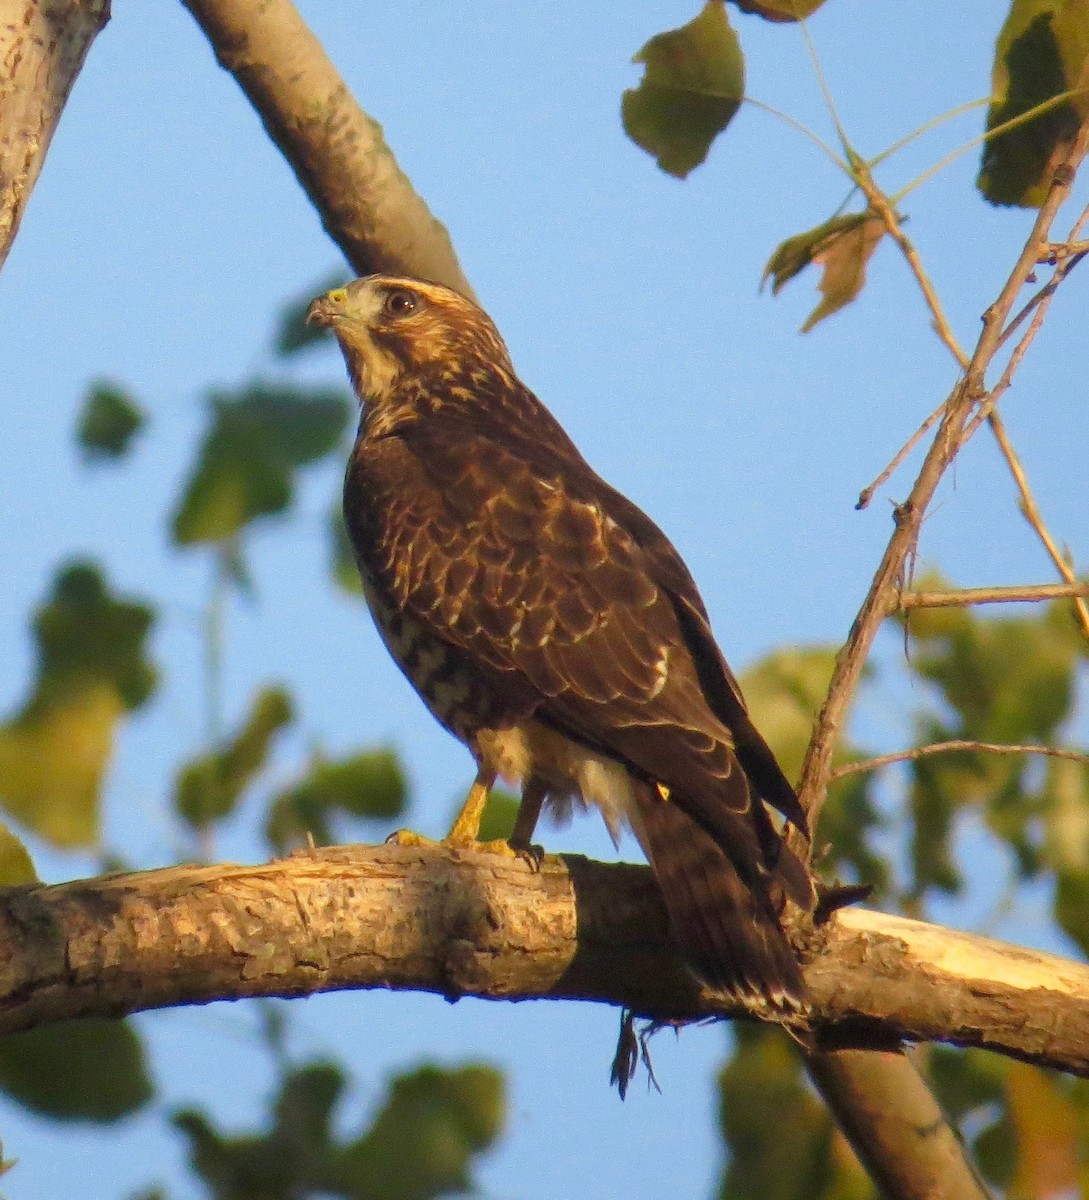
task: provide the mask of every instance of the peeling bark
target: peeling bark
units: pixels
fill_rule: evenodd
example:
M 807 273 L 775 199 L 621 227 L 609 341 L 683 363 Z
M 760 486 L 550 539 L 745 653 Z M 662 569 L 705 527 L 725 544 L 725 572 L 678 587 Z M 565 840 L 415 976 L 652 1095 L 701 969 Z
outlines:
M 182 867 L 8 890 L 0 896 L 0 1034 L 80 1015 L 114 1015 L 162 1007 L 256 996 L 298 996 L 320 991 L 382 987 L 497 1000 L 562 999 L 608 1003 L 660 1021 L 747 1014 L 726 1010 L 690 979 L 671 941 L 660 897 L 647 868 L 549 856 L 539 870 L 492 855 L 434 847 L 356 846 L 325 849 L 258 866 Z M 856 909 L 842 912 L 815 937 L 805 974 L 815 1002 L 815 1049 L 891 1048 L 899 1039 L 946 1041 L 993 1050 L 1089 1076 L 1089 966 L 913 921 Z

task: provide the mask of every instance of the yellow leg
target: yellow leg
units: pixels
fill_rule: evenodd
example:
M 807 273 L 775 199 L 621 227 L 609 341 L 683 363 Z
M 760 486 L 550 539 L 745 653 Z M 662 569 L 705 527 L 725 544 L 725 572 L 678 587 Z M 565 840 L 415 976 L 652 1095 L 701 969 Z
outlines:
M 498 839 L 482 842 L 478 838 L 481 821 L 491 788 L 495 781 L 495 773 L 482 768 L 478 773 L 461 810 L 441 844 L 503 855 L 509 857 L 524 857 L 538 865 L 543 854 L 539 847 L 530 846 L 530 841 L 544 798 L 544 791 L 532 785 L 527 785 L 510 840 Z M 403 846 L 436 845 L 434 841 L 410 830 L 399 830 L 390 836 L 386 841 Z
M 477 775 L 461 810 L 444 841 L 448 843 L 460 845 L 476 845 L 482 816 L 496 773 L 481 768 Z

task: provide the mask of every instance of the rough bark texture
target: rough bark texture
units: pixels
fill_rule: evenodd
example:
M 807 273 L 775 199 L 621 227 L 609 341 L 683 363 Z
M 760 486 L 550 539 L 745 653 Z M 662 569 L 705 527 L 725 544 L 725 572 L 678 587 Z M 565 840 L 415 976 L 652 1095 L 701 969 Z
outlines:
M 242 88 L 319 213 L 324 227 L 359 275 L 379 271 L 416 275 L 442 283 L 472 297 L 472 290 L 459 265 L 445 227 L 436 220 L 400 168 L 384 139 L 380 125 L 361 110 L 316 38 L 289 0 L 182 0 L 207 35 L 221 65 L 231 73 Z
M 71 88 L 92 42 L 110 17 L 110 0 L 0 0 L 0 268 L 5 262 Z
M 539 871 L 494 855 L 428 847 L 360 846 L 326 849 L 259 866 L 181 867 L 6 891 L 0 897 L 0 1033 L 79 1015 L 112 1015 L 166 1006 L 252 996 L 293 996 L 338 989 L 378 987 L 510 1000 L 541 998 L 585 1000 L 615 1004 L 659 1020 L 694 1018 L 723 1010 L 688 977 L 672 944 L 658 892 L 647 868 L 549 856 Z M 1089 967 L 908 920 L 856 909 L 842 912 L 818 934 L 805 973 L 815 1001 L 819 1046 L 826 1048 L 890 1047 L 898 1040 L 942 1040 L 989 1048 L 1089 1076 Z

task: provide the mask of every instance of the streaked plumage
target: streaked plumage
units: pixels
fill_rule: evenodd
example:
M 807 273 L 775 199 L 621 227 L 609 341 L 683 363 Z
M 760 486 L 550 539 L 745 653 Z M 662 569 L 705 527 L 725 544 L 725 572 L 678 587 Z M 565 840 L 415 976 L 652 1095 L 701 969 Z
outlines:
M 452 836 L 475 838 L 483 799 L 497 775 L 524 788 L 515 840 L 528 844 L 542 801 L 562 809 L 578 802 L 598 805 L 615 838 L 624 824 L 631 825 L 659 880 L 677 939 L 699 978 L 736 998 L 762 997 L 785 1011 L 804 1008 L 806 995 L 797 961 L 777 916 L 785 893 L 806 906 L 813 893 L 806 869 L 783 845 L 768 806 L 804 832 L 806 823 L 791 787 L 747 714 L 739 689 L 714 640 L 702 600 L 678 553 L 649 518 L 594 473 L 550 413 L 516 377 L 504 344 L 488 316 L 450 289 L 416 280 L 369 276 L 314 301 L 309 317 L 334 329 L 364 411 L 346 477 L 343 508 L 369 605 L 389 650 L 438 720 L 470 748 L 478 764 L 477 784 Z

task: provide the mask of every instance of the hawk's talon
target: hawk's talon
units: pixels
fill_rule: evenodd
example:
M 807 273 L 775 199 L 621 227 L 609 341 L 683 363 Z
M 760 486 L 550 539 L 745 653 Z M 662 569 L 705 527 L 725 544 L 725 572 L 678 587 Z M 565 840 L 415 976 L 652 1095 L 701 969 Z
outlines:
M 409 829 L 399 829 L 390 834 L 385 840 L 385 844 L 405 847 L 438 846 L 440 842 Z
M 545 855 L 545 851 L 542 845 L 528 842 L 522 843 L 510 839 L 508 844 L 514 852 L 516 856 L 524 861 L 535 874 L 540 872 Z

